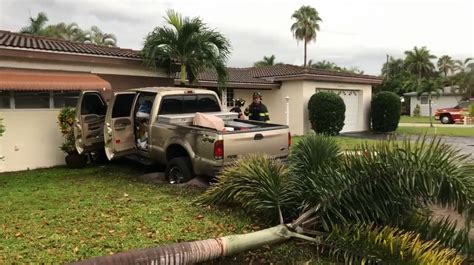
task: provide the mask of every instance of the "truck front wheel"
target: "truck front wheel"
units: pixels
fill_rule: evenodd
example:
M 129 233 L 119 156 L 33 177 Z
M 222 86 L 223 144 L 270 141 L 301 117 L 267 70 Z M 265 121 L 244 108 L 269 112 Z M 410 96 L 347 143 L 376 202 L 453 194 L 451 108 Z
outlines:
M 192 169 L 191 162 L 189 158 L 187 157 L 178 157 L 171 159 L 168 163 L 165 174 L 170 183 L 173 184 L 183 183 L 188 181 L 192 179 L 194 176 Z
M 441 123 L 445 124 L 449 124 L 453 123 L 453 121 L 450 115 L 444 115 L 440 117 L 440 119 Z

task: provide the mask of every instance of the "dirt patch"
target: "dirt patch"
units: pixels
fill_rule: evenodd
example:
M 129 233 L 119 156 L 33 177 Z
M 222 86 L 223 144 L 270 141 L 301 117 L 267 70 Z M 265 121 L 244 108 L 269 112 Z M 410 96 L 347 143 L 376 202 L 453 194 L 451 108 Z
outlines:
M 465 226 L 464 217 L 452 209 L 447 208 L 443 208 L 440 206 L 434 205 L 429 208 L 431 209 L 433 213 L 433 217 L 438 219 L 445 218 L 447 215 L 452 220 L 456 221 L 458 230 L 459 229 L 464 229 Z M 473 239 L 474 239 L 474 231 L 472 228 L 468 236 Z
M 137 178 L 140 181 L 147 182 L 145 183 L 160 184 L 169 184 L 168 180 L 166 180 L 164 173 L 165 172 L 151 172 L 153 173 L 149 173 L 141 175 Z M 175 185 L 181 187 L 185 186 L 189 186 L 201 188 L 208 188 L 210 185 L 208 180 L 202 177 L 197 177 L 185 183 L 177 184 Z

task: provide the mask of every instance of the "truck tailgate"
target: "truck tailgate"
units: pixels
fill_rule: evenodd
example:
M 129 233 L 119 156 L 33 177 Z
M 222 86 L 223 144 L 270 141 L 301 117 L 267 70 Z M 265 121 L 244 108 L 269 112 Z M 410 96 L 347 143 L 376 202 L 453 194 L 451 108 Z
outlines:
M 224 163 L 237 159 L 244 155 L 254 153 L 263 153 L 273 157 L 287 157 L 289 152 L 288 147 L 288 138 L 289 128 L 279 129 L 260 130 L 245 132 L 241 132 L 227 133 L 223 135 L 224 149 Z

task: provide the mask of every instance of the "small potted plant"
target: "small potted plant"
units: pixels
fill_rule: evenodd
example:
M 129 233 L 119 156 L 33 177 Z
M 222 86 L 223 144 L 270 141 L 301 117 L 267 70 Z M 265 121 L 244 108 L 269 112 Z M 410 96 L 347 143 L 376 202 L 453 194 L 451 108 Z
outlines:
M 76 149 L 75 144 L 74 130 L 73 125 L 74 127 L 75 109 L 67 107 L 61 110 L 58 116 L 58 122 L 59 128 L 64 139 L 64 142 L 60 145 L 60 149 L 67 154 L 65 158 L 66 165 L 70 168 L 79 168 L 84 167 L 87 163 L 87 156 L 79 154 Z

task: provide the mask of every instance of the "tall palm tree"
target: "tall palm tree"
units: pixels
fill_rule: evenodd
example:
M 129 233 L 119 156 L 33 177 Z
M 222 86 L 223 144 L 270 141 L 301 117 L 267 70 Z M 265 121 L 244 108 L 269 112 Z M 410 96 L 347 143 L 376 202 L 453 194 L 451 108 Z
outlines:
M 442 80 L 441 80 L 437 78 L 433 79 L 423 79 L 421 85 L 418 90 L 417 92 L 417 96 L 419 97 L 423 95 L 427 95 L 428 97 L 429 118 L 430 122 L 430 127 L 433 127 L 432 118 L 432 100 L 434 96 L 438 97 L 440 96 L 440 92 L 442 89 Z
M 455 60 L 453 70 L 454 70 L 454 74 L 451 81 L 459 87 L 459 91 L 463 94 L 462 100 L 467 100 L 474 96 L 474 58 L 467 58 L 463 61 L 459 60 Z
M 296 19 L 296 22 L 292 24 L 291 29 L 295 38 L 304 42 L 304 68 L 307 64 L 307 44 L 312 41 L 316 41 L 317 32 L 320 30 L 319 22 L 323 22 L 322 21 L 316 9 L 310 6 L 303 6 L 294 12 L 292 16 L 293 19 Z
M 36 18 L 34 18 L 30 16 L 29 19 L 29 25 L 24 27 L 20 29 L 20 33 L 35 35 L 43 35 L 48 18 L 46 13 L 42 12 L 41 12 L 37 14 Z
M 420 86 L 423 78 L 428 78 L 433 74 L 435 67 L 431 60 L 436 58 L 436 56 L 432 55 L 428 49 L 424 46 L 420 49 L 415 46 L 413 50 L 409 51 L 405 51 L 406 58 L 405 59 L 405 66 L 408 72 L 414 76 L 417 82 L 417 85 Z
M 438 60 L 437 64 L 438 70 L 444 74 L 444 77 L 447 77 L 449 73 L 453 71 L 454 69 L 454 63 L 453 59 L 450 56 L 446 55 L 442 55 Z
M 90 30 L 86 32 L 85 41 L 86 43 L 90 43 L 98 45 L 109 46 L 115 47 L 117 42 L 117 39 L 115 35 L 110 33 L 104 33 L 101 29 L 96 26 L 92 26 Z
M 275 62 L 276 58 L 275 55 L 270 55 L 272 56 L 264 56 L 263 59 L 254 63 L 254 67 L 268 66 L 279 65 L 283 63 L 277 63 Z
M 201 203 L 226 205 L 242 208 L 266 223 L 271 222 L 277 225 L 270 228 L 247 234 L 229 236 L 206 240 L 182 243 L 161 247 L 112 255 L 84 261 L 80 264 L 130 264 L 145 260 L 149 263 L 162 264 L 185 264 L 201 262 L 250 249 L 293 239 L 312 242 L 319 253 L 323 247 L 325 253 L 335 261 L 350 264 L 461 264 L 470 242 L 468 236 L 474 201 L 474 167 L 468 164 L 468 155 L 462 155 L 450 145 L 443 144 L 440 139 L 397 142 L 385 141 L 373 146 L 363 145 L 350 153 L 342 153 L 334 139 L 326 136 L 314 135 L 302 138 L 294 147 L 288 165 L 263 155 L 252 155 L 245 157 L 224 170 L 217 183 L 207 190 L 201 199 Z M 424 209 L 435 202 L 466 213 L 466 228 L 459 231 L 455 229 L 456 224 L 448 218 L 441 220 L 432 218 Z
M 158 27 L 146 37 L 142 53 L 145 62 L 148 66 L 153 67 L 160 65 L 170 66 L 175 64 L 180 66 L 180 78 L 181 84 L 185 84 L 188 78 L 191 84 L 196 81 L 198 73 L 207 68 L 215 70 L 217 74 L 220 88 L 225 85 L 227 78 L 226 62 L 230 53 L 230 43 L 226 37 L 220 33 L 207 27 L 200 18 L 194 18 L 184 17 L 172 10 L 169 10 L 165 18 L 167 25 L 162 27 Z

